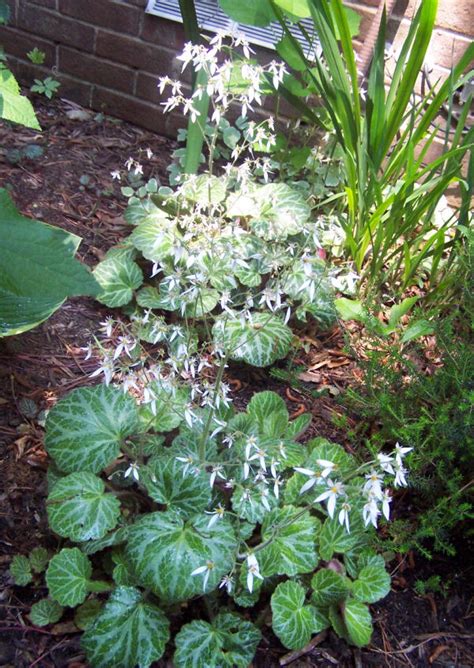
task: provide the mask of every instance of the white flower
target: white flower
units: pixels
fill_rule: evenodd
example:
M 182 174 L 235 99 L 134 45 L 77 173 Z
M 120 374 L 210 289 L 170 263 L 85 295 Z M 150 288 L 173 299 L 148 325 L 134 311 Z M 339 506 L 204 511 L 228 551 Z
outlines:
M 381 485 L 382 481 L 382 476 L 372 469 L 371 473 L 366 475 L 365 477 L 367 481 L 364 486 L 363 491 L 369 495 L 374 497 L 380 500 L 383 498 L 383 493 Z
M 396 487 L 401 486 L 407 486 L 407 483 L 405 475 L 407 471 L 403 466 L 399 465 L 397 465 L 395 471 L 395 477 L 394 484 Z
M 279 498 L 279 488 L 283 483 L 283 482 L 279 476 L 273 479 L 273 490 L 274 494 L 277 499 Z
M 259 461 L 260 467 L 265 471 L 267 470 L 265 460 L 266 452 L 262 449 L 258 449 L 256 453 L 250 457 L 249 456 L 248 461 L 252 461 L 258 459 Z
M 115 170 L 110 173 L 113 180 L 121 180 L 121 175 L 119 170 Z
M 325 478 L 333 472 L 336 467 L 336 466 L 333 462 L 326 460 L 322 459 L 318 459 L 317 464 L 323 468 L 323 471 L 321 472 L 321 476 Z
M 304 475 L 310 476 L 309 480 L 302 486 L 299 493 L 302 494 L 313 487 L 317 483 L 323 482 L 323 479 L 320 473 L 310 469 L 295 467 L 294 470 Z
M 215 483 L 216 477 L 218 477 L 224 480 L 225 480 L 225 476 L 222 473 L 223 468 L 222 465 L 217 465 L 212 468 L 210 479 L 210 486 L 212 489 Z
M 109 316 L 106 320 L 99 323 L 102 331 L 105 331 L 107 337 L 111 337 L 113 330 L 114 323 L 114 319 L 110 317 Z
M 229 575 L 224 575 L 219 585 L 219 588 L 225 588 L 228 594 L 232 593 L 233 585 L 233 578 Z
M 223 518 L 225 510 L 220 503 L 213 511 L 205 511 L 205 513 L 211 515 L 211 517 L 208 524 L 208 528 L 209 528 L 214 525 L 217 521 Z
M 342 482 L 333 482 L 329 479 L 327 479 L 328 490 L 327 490 L 321 494 L 315 499 L 314 503 L 323 502 L 321 501 L 328 500 L 327 506 L 328 514 L 333 519 L 335 510 L 337 497 L 344 493 L 344 488 Z
M 253 582 L 255 577 L 261 580 L 265 579 L 261 575 L 259 569 L 259 565 L 257 560 L 254 554 L 250 553 L 247 557 L 247 566 L 248 570 L 247 579 L 247 588 L 251 594 L 253 590 Z
M 261 502 L 265 509 L 270 513 L 271 509 L 268 499 L 269 494 L 268 489 L 263 488 L 261 492 Z
M 414 449 L 412 448 L 414 447 L 404 447 L 400 446 L 398 442 L 397 442 L 395 446 L 395 456 L 396 462 L 400 468 L 403 464 L 403 459 L 407 453 Z
M 377 525 L 377 519 L 381 513 L 378 507 L 376 499 L 372 497 L 368 501 L 363 508 L 363 518 L 366 527 L 370 522 L 376 529 Z
M 394 458 L 390 456 L 383 453 L 378 453 L 377 458 L 380 468 L 384 471 L 390 474 L 394 475 L 394 470 L 392 464 Z
M 89 377 L 92 378 L 96 377 L 102 374 L 104 375 L 105 384 L 108 386 L 112 380 L 115 372 L 113 360 L 109 357 L 104 357 L 101 366 L 92 373 Z
M 384 490 L 382 504 L 382 512 L 387 521 L 389 520 L 390 512 L 390 504 L 392 501 L 392 497 L 390 494 L 389 490 Z
M 139 481 L 139 468 L 138 464 L 135 463 L 131 463 L 128 468 L 125 472 L 124 474 L 124 478 L 128 478 L 130 475 L 137 481 Z
M 91 342 L 86 347 L 82 347 L 79 349 L 87 353 L 86 354 L 84 357 L 84 361 L 85 361 L 89 360 L 92 356 L 93 351 Z
M 346 502 L 344 502 L 338 516 L 339 523 L 342 525 L 345 525 L 347 532 L 350 532 L 349 517 L 349 513 L 351 509 L 351 506 Z
M 216 564 L 212 561 L 208 560 L 205 565 L 197 568 L 191 573 L 191 576 L 199 575 L 204 573 L 203 590 L 205 592 L 211 570 L 212 571 Z
M 179 456 L 175 459 L 183 463 L 185 463 L 185 465 L 183 469 L 183 477 L 185 476 L 190 466 L 193 466 L 194 462 L 194 461 L 193 457 L 189 456 L 185 457 Z

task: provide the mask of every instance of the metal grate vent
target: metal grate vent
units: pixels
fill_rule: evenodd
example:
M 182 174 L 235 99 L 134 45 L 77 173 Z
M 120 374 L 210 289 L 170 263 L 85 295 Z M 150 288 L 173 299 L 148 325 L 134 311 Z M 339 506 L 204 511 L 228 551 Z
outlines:
M 236 26 L 243 32 L 250 43 L 272 49 L 282 36 L 282 30 L 279 24 L 273 23 L 264 28 L 234 23 L 220 8 L 217 0 L 195 0 L 196 12 L 199 24 L 202 29 L 214 32 L 223 29 L 230 29 Z M 182 22 L 179 6 L 179 0 L 148 0 L 145 12 L 175 21 Z M 306 55 L 313 58 L 320 53 L 319 43 L 315 34 L 311 20 L 302 20 L 301 22 L 310 36 L 311 42 L 303 39 L 299 30 L 294 27 L 290 27 L 291 31 L 299 41 Z

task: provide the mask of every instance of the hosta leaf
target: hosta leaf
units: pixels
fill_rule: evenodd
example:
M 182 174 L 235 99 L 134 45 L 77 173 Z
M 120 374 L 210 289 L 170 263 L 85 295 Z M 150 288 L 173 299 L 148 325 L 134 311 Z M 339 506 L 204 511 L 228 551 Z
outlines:
M 97 599 L 89 599 L 77 608 L 74 617 L 74 622 L 77 627 L 82 630 L 86 630 L 93 622 L 103 607 L 103 603 Z
M 163 612 L 155 605 L 145 601 L 138 589 L 130 587 L 119 587 L 112 594 L 102 610 L 87 628 L 81 640 L 81 644 L 91 665 L 95 668 L 133 668 L 137 665 L 141 668 L 147 668 L 161 657 L 169 638 L 169 623 Z
M 143 481 L 149 495 L 153 500 L 166 506 L 168 510 L 179 510 L 189 517 L 207 508 L 211 499 L 211 492 L 208 475 L 201 472 L 197 474 L 183 476 L 183 465 L 173 456 L 163 456 L 155 459 L 147 466 L 144 472 Z
M 256 421 L 259 426 L 260 435 L 278 438 L 285 432 L 289 419 L 289 414 L 284 401 L 277 393 L 269 391 L 265 391 L 254 394 L 247 407 L 248 414 Z
M 152 426 L 156 431 L 165 432 L 171 431 L 180 425 L 183 420 L 186 405 L 189 401 L 189 389 L 176 387 L 165 381 L 154 381 L 149 384 L 148 388 L 150 393 L 154 398 L 154 404 L 141 404 L 139 412 L 142 423 L 149 428 Z
M 347 532 L 346 528 L 339 523 L 336 517 L 333 519 L 328 518 L 324 523 L 321 531 L 319 535 L 319 550 L 321 558 L 327 561 L 331 559 L 335 552 L 342 554 L 347 551 L 349 551 L 357 544 L 359 537 L 356 531 Z
M 143 274 L 139 266 L 132 260 L 124 256 L 114 256 L 99 263 L 94 270 L 93 275 L 101 287 L 101 291 L 97 298 L 102 303 L 112 308 L 122 306 L 130 302 L 133 296 L 133 292 L 139 288 L 143 281 Z
M 173 246 L 181 236 L 175 229 L 173 224 L 165 218 L 149 219 L 145 222 L 138 225 L 130 237 L 130 240 L 133 244 L 143 255 L 148 260 L 158 263 L 163 261 L 169 256 Z
M 39 573 L 45 570 L 49 560 L 49 556 L 48 551 L 42 547 L 38 547 L 33 549 L 29 555 L 29 559 L 31 567 L 33 571 Z
M 0 262 L 0 336 L 17 334 L 32 328 L 42 322 L 58 309 L 67 297 L 81 295 L 98 295 L 99 287 L 87 267 L 79 262 L 74 255 L 80 243 L 80 238 L 56 227 L 22 216 L 16 208 L 7 191 L 0 187 L 0 237 L 1 241 Z
M 310 640 L 316 625 L 312 606 L 305 605 L 305 589 L 300 585 L 291 581 L 286 581 L 277 586 L 271 598 L 272 620 L 272 629 L 284 646 L 290 649 L 299 649 L 305 646 Z
M 12 560 L 9 567 L 10 573 L 16 585 L 23 586 L 27 585 L 32 581 L 32 577 L 30 561 L 26 556 L 20 555 L 15 555 Z
M 367 645 L 370 641 L 372 633 L 372 618 L 368 606 L 359 601 L 350 598 L 344 605 L 343 616 L 348 633 L 350 638 L 354 644 L 360 647 Z
M 58 402 L 48 415 L 46 427 L 45 447 L 59 468 L 66 472 L 87 471 L 96 473 L 109 464 L 119 455 L 121 441 L 133 433 L 138 428 L 138 415 L 135 401 L 131 396 L 116 388 L 99 385 L 94 387 L 76 389 Z
M 41 130 L 39 123 L 36 117 L 34 109 L 29 99 L 25 96 L 21 94 L 20 87 L 12 72 L 2 63 L 0 70 L 0 118 L 17 123 L 36 130 Z M 4 15 L 0 17 L 3 20 L 5 14 L 10 11 L 8 6 L 4 3 L 0 5 L 0 12 Z M 0 26 L 4 21 L 0 19 Z
M 222 613 L 215 618 L 211 624 L 201 621 L 194 621 L 184 626 L 177 635 L 175 639 L 176 651 L 173 658 L 174 665 L 178 668 L 247 668 L 251 662 L 261 638 L 261 633 L 251 622 L 241 619 L 238 615 L 231 613 Z
M 274 509 L 278 504 L 278 500 L 270 490 L 264 485 L 250 485 L 246 487 L 239 485 L 235 489 L 232 498 L 232 508 L 239 516 L 239 517 L 252 523 L 262 522 L 264 517 L 268 514 L 269 510 L 261 500 L 265 497 L 270 510 Z
M 373 603 L 383 598 L 389 593 L 391 581 L 390 576 L 387 572 L 384 567 L 372 566 L 368 565 L 361 570 L 358 577 L 353 586 L 353 594 L 360 601 L 368 603 Z
M 105 486 L 102 480 L 93 474 L 86 472 L 79 472 L 71 474 L 60 480 L 55 484 L 48 497 L 47 502 L 48 517 L 51 529 L 60 536 L 66 537 L 76 542 L 102 538 L 107 532 L 116 526 L 120 512 L 120 502 L 113 494 L 105 493 Z
M 61 618 L 63 611 L 63 607 L 58 603 L 50 599 L 44 599 L 32 605 L 30 615 L 31 622 L 35 625 L 40 627 L 57 622 Z
M 87 595 L 92 569 L 89 559 L 77 548 L 64 548 L 56 555 L 50 561 L 46 574 L 46 582 L 51 597 L 59 603 L 65 606 L 74 607 L 84 601 Z
M 315 541 L 319 520 L 311 516 L 308 512 L 298 516 L 301 510 L 291 506 L 285 506 L 284 508 L 275 510 L 265 516 L 262 528 L 262 541 L 271 540 L 270 544 L 259 552 L 267 567 L 262 572 L 263 576 L 282 575 L 292 576 L 300 573 L 307 573 L 313 571 L 317 564 L 318 560 Z
M 284 183 L 271 183 L 260 187 L 252 194 L 258 210 L 254 212 L 254 219 L 250 223 L 253 232 L 267 241 L 282 240 L 301 231 L 310 216 L 311 210 L 301 193 Z
M 223 575 L 230 571 L 234 565 L 235 551 L 237 544 L 232 526 L 225 518 L 208 528 L 209 516 L 204 514 L 198 515 L 185 523 L 183 519 L 171 511 L 151 513 L 140 519 L 131 527 L 125 553 L 140 583 L 148 587 L 165 601 L 170 602 L 184 600 L 203 593 L 204 574 L 190 575 L 194 570 L 205 565 L 208 561 L 213 562 L 214 567 L 210 572 L 205 592 L 209 592 L 217 587 Z
M 213 335 L 216 344 L 224 348 L 231 358 L 238 361 L 243 361 L 257 367 L 265 367 L 286 356 L 289 351 L 292 339 L 292 333 L 289 327 L 282 322 L 277 316 L 269 313 L 253 313 L 251 321 L 247 320 L 243 321 L 239 318 L 230 318 L 226 316 L 219 318 L 215 323 L 213 329 Z
M 313 577 L 311 581 L 311 586 L 313 590 L 312 596 L 312 600 L 316 605 L 327 606 L 345 599 L 350 591 L 351 584 L 348 578 L 328 568 L 322 568 Z

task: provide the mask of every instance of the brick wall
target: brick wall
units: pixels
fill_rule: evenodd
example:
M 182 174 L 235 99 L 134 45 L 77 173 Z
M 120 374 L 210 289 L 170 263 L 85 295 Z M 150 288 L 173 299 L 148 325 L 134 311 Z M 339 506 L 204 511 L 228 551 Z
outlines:
M 145 14 L 146 0 L 8 0 L 13 14 L 9 26 L 0 28 L 0 42 L 8 56 L 11 67 L 21 82 L 29 85 L 35 77 L 43 78 L 53 73 L 61 83 L 60 96 L 92 108 L 172 136 L 184 122 L 179 116 L 163 115 L 159 106 L 160 99 L 156 85 L 158 76 L 166 74 L 178 77 L 181 66 L 175 57 L 185 41 L 181 24 Z M 440 0 L 438 24 L 428 56 L 436 77 L 448 75 L 450 64 L 464 51 L 474 34 L 474 0 Z M 398 0 L 389 30 L 395 40 L 407 30 L 409 19 L 401 18 L 406 10 L 408 17 L 413 13 L 416 0 Z M 366 33 L 377 8 L 378 0 L 357 0 L 346 3 L 362 14 L 361 40 Z M 47 55 L 43 66 L 31 65 L 25 54 L 35 46 Z

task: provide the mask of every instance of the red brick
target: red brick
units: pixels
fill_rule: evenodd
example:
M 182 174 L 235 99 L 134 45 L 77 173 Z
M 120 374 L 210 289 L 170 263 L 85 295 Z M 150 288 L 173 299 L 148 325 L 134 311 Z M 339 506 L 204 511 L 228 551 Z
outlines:
M 150 42 L 156 45 L 170 48 L 181 51 L 184 45 L 185 41 L 184 29 L 181 23 L 164 19 L 156 16 L 145 13 L 143 17 L 143 24 L 140 36 L 146 41 Z
M 141 72 L 139 72 L 137 77 L 136 96 L 144 100 L 149 101 L 157 105 L 158 105 L 165 100 L 166 94 L 160 95 L 158 88 L 158 77 Z
M 127 5 L 122 2 L 118 2 L 109 0 L 59 0 L 59 11 L 64 14 L 81 20 L 87 23 L 124 33 L 137 35 L 139 31 L 140 19 L 143 12 L 138 8 Z
M 91 106 L 94 109 L 131 122 L 151 130 L 163 133 L 165 129 L 165 118 L 160 109 L 156 106 L 127 95 L 118 93 L 99 87 L 94 87 L 92 95 Z
M 96 55 L 154 74 L 174 76 L 179 72 L 179 61 L 176 61 L 174 52 L 157 47 L 144 43 L 140 39 L 136 39 L 100 30 L 99 31 L 96 46 Z
M 13 55 L 26 60 L 26 54 L 35 47 L 45 53 L 45 66 L 52 67 L 56 65 L 56 49 L 53 43 L 32 35 L 7 26 L 8 27 L 0 27 L 0 44 L 3 46 L 7 56 Z
M 29 4 L 26 0 L 22 0 L 19 9 L 17 26 L 33 34 L 48 38 L 56 42 L 66 43 L 70 46 L 76 47 L 85 51 L 92 51 L 94 46 L 95 32 L 94 28 L 80 23 L 75 20 L 64 17 L 45 9 Z
M 140 7 L 144 10 L 147 4 L 147 0 L 123 0 L 125 1 L 125 3 L 139 7 Z
M 59 46 L 58 63 L 59 71 L 83 80 L 110 88 L 128 93 L 133 93 L 135 73 L 133 70 L 66 47 Z

